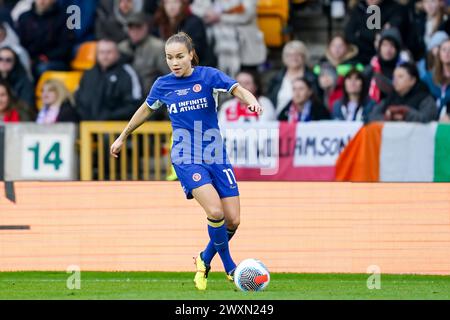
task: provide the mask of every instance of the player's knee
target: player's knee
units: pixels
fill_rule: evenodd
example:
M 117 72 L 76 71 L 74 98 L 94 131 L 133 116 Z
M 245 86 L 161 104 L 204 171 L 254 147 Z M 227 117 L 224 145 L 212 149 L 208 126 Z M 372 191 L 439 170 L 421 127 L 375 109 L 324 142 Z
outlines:
M 227 224 L 227 228 L 230 230 L 235 230 L 239 227 L 240 223 L 240 219 L 239 217 L 235 217 L 231 219 L 228 219 Z
M 208 218 L 209 218 L 213 220 L 221 220 L 224 218 L 224 214 L 222 208 L 218 207 L 211 207 L 206 210 L 207 212 L 206 211 Z

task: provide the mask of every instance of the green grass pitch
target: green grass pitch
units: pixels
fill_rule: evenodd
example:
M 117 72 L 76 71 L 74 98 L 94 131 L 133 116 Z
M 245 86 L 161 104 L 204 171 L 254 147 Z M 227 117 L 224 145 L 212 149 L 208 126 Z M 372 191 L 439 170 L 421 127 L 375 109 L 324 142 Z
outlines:
M 210 273 L 207 291 L 198 292 L 192 283 L 193 273 L 141 272 L 81 272 L 81 288 L 77 290 L 68 290 L 67 285 L 67 280 L 71 275 L 63 272 L 5 272 L 0 274 L 0 299 L 142 299 L 168 299 L 172 300 L 185 299 L 191 300 L 199 299 L 203 300 L 274 299 L 290 300 L 295 299 L 429 299 L 450 299 L 450 276 L 386 275 L 381 275 L 381 289 L 368 290 L 367 285 L 368 274 L 272 274 L 270 283 L 266 291 L 245 293 L 237 290 L 234 285 L 226 280 L 223 273 Z

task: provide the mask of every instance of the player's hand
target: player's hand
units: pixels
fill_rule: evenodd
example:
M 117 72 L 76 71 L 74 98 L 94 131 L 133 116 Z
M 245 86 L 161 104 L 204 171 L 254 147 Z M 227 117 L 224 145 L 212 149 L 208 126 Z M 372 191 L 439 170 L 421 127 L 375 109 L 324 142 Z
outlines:
M 258 114 L 258 115 L 262 115 L 263 111 L 263 108 L 259 105 L 248 105 L 248 109 L 252 112 L 254 112 Z
M 118 138 L 117 138 L 111 146 L 110 149 L 110 153 L 112 157 L 118 158 L 118 155 L 121 150 L 121 149 L 123 145 L 123 141 L 120 137 Z

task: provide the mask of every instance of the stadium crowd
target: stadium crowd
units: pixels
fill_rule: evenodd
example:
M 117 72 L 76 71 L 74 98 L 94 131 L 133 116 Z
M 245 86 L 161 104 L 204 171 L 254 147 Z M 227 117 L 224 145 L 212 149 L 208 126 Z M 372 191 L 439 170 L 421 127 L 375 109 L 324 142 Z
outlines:
M 343 121 L 411 121 L 415 122 L 450 121 L 450 23 L 448 5 L 444 0 L 373 0 L 347 1 L 347 21 L 343 33 L 333 36 L 318 62 L 312 65 L 307 45 L 300 40 L 290 40 L 282 49 L 282 68 L 276 71 L 266 85 L 261 84 L 261 72 L 268 56 L 263 36 L 257 25 L 257 0 L 24 0 L 16 1 L 0 0 L 0 122 L 33 121 L 44 124 L 90 120 L 129 120 L 148 92 L 157 77 L 169 72 L 164 56 L 164 41 L 178 31 L 184 31 L 192 37 L 202 65 L 215 66 L 237 79 L 239 83 L 257 96 L 265 111 L 260 117 L 252 113 L 237 99 L 226 100 L 219 108 L 219 121 L 313 121 L 331 119 Z M 71 63 L 84 43 L 96 41 L 96 64 L 83 71 L 77 90 L 73 93 L 58 79 L 47 79 L 41 87 L 39 101 L 35 95 L 40 77 L 47 71 L 69 71 L 73 69 Z M 367 27 L 368 5 L 378 5 L 381 10 L 381 29 L 372 29 Z M 69 13 L 67 7 L 77 5 L 81 13 L 81 24 L 75 28 L 68 28 Z M 151 120 L 168 120 L 167 110 L 161 109 L 152 115 Z

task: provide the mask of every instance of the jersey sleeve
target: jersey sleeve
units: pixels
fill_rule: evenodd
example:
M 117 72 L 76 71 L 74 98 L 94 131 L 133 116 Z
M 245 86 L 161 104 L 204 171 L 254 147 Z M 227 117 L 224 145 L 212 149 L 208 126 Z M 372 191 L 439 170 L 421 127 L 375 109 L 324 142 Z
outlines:
M 238 84 L 238 82 L 221 71 L 217 69 L 213 68 L 209 68 L 208 73 L 208 78 L 209 78 L 211 82 L 210 84 L 213 90 L 217 91 L 228 92 L 232 93 L 231 92 Z
M 156 110 L 162 106 L 164 104 L 161 100 L 162 95 L 162 91 L 160 87 L 160 79 L 157 79 L 153 85 L 146 99 L 146 102 L 149 108 Z

